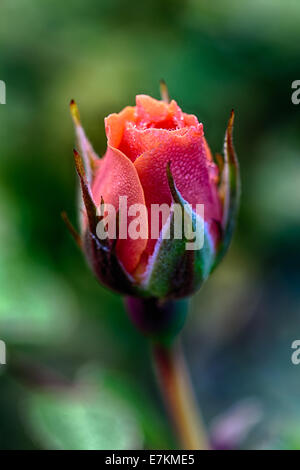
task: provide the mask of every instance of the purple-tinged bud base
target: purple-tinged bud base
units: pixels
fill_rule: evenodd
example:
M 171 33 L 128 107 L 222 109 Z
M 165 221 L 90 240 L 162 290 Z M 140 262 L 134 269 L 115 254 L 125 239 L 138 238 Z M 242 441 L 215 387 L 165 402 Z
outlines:
M 146 299 L 135 297 L 125 297 L 125 304 L 129 317 L 138 330 L 154 341 L 164 344 L 168 344 L 172 342 L 174 338 L 180 331 L 184 325 L 188 310 L 188 299 L 162 301 L 156 298 L 150 298 Z

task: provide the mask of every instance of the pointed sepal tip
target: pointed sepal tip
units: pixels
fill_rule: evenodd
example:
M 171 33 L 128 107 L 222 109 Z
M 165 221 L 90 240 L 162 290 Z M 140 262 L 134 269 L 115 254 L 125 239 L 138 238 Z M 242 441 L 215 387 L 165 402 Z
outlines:
M 73 98 L 70 102 L 70 109 L 72 118 L 75 125 L 78 126 L 80 125 L 80 116 L 78 108 L 76 103 L 74 99 Z

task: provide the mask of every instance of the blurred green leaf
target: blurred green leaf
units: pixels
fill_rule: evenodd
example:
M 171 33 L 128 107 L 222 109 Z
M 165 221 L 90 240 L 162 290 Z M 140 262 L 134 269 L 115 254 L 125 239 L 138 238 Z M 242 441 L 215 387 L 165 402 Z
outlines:
M 96 391 L 88 390 L 75 390 L 68 392 L 37 393 L 32 395 L 29 401 L 28 412 L 28 423 L 31 429 L 33 438 L 45 449 L 62 449 L 66 450 L 137 449 L 142 448 L 142 436 L 132 410 L 121 400 L 102 387 Z
M 107 389 L 116 398 L 121 396 L 128 406 L 133 407 L 137 418 L 145 437 L 145 442 L 146 448 L 159 449 L 173 448 L 176 444 L 174 438 L 170 433 L 169 423 L 164 419 L 156 405 L 151 398 L 148 390 L 142 387 L 134 381 L 129 379 L 125 374 L 119 371 L 106 369 L 101 369 L 95 365 L 89 365 L 82 368 L 79 377 L 82 382 L 93 384 L 97 387 Z
M 76 319 L 77 309 L 76 300 L 67 284 L 58 274 L 54 274 L 49 268 L 38 265 L 29 258 L 23 243 L 21 235 L 17 230 L 15 209 L 5 192 L 1 190 L 0 199 L 0 211 L 3 218 L 0 229 L 0 324 L 1 338 L 11 342 L 28 342 L 38 344 L 42 344 L 49 341 L 59 341 L 66 338 L 72 331 Z
M 70 335 L 73 329 L 77 310 L 76 303 L 68 287 L 58 276 L 54 277 L 50 272 L 37 266 L 27 264 L 28 268 L 24 265 L 14 266 L 14 271 L 9 277 L 6 269 L 6 276 L 2 277 L 0 272 L 1 285 L 0 290 L 0 325 L 1 337 L 7 341 L 23 343 L 28 342 L 36 344 L 42 344 L 49 341 L 53 342 L 60 341 Z

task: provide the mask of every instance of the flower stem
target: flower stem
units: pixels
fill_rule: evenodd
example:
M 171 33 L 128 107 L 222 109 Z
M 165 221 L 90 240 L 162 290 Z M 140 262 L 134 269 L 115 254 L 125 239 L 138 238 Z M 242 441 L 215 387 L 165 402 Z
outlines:
M 181 447 L 186 450 L 198 450 L 210 449 L 196 401 L 180 343 L 175 343 L 177 344 L 169 347 L 156 344 L 153 344 L 153 352 L 154 362 L 160 388 L 170 415 L 178 434 L 181 443 Z

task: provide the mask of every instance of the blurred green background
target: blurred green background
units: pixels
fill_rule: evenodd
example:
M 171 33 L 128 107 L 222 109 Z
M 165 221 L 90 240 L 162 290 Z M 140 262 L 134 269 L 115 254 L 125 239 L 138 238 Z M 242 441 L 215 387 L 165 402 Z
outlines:
M 161 77 L 166 80 L 171 95 L 186 112 L 196 114 L 203 123 L 207 139 L 214 153 L 221 151 L 226 124 L 232 107 L 236 110 L 235 142 L 241 166 L 243 192 L 238 226 L 231 249 L 222 264 L 192 301 L 192 308 L 183 333 L 183 341 L 198 399 L 215 446 L 221 448 L 300 448 L 300 367 L 291 363 L 291 343 L 300 337 L 300 274 L 300 107 L 291 103 L 291 82 L 300 78 L 300 2 L 295 0 L 152 1 L 92 0 L 65 2 L 58 0 L 2 0 L 0 7 L 0 77 L 7 85 L 7 105 L 0 105 L 0 281 L 0 338 L 7 343 L 7 365 L 0 368 L 0 449 L 61 448 L 145 449 L 176 448 L 176 441 L 167 421 L 151 370 L 151 358 L 147 343 L 134 329 L 127 318 L 120 298 L 98 285 L 61 221 L 60 212 L 66 209 L 72 221 L 76 221 L 76 178 L 72 155 L 74 136 L 68 105 L 71 97 L 77 101 L 85 128 L 99 155 L 105 151 L 104 116 L 134 102 L 136 93 L 145 93 L 159 98 L 158 82 Z

